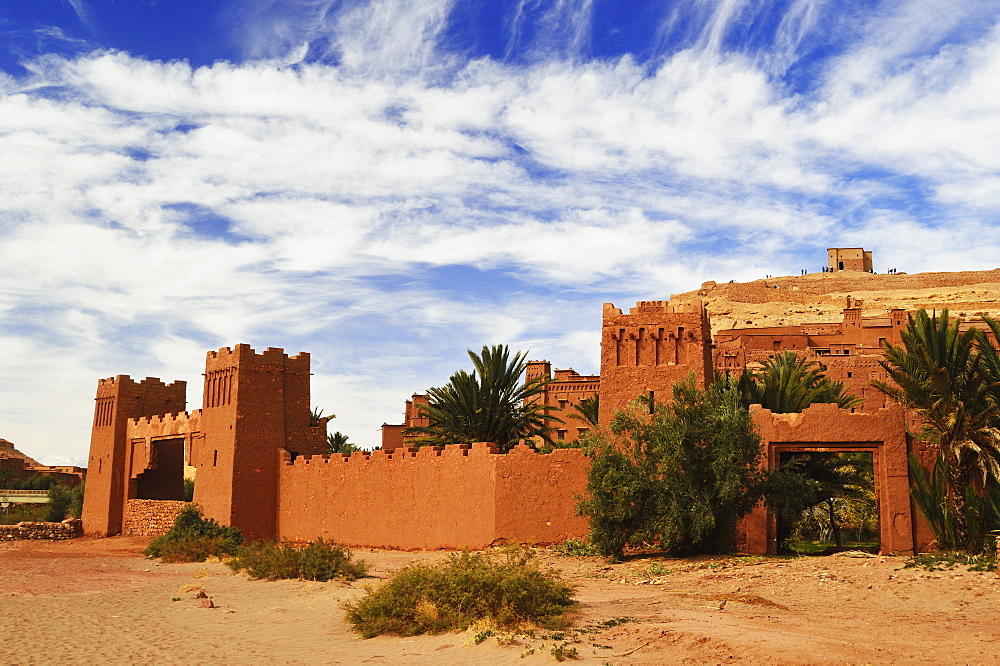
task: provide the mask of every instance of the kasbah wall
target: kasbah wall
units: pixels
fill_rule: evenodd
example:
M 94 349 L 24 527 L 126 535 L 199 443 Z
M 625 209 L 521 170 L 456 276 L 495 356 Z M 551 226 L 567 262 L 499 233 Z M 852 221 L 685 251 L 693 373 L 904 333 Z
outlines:
M 383 426 L 383 450 L 326 456 L 326 421 L 310 422 L 309 354 L 290 356 L 272 347 L 259 354 L 246 344 L 207 353 L 202 409 L 186 413 L 183 381 L 166 384 L 152 377 L 138 383 L 125 376 L 99 380 L 83 519 L 86 534 L 156 533 L 179 511 L 185 460 L 196 469 L 195 500 L 209 517 L 241 529 L 251 539 L 277 538 L 304 541 L 320 537 L 349 545 L 408 549 L 479 548 L 502 542 L 548 544 L 586 535 L 587 522 L 574 514 L 577 498 L 584 490 L 588 463 L 579 449 L 561 449 L 544 456 L 523 445 L 502 456 L 490 445 L 411 448 L 405 428 L 422 424 L 419 407 L 427 398 L 416 393 L 407 403 L 404 424 Z M 604 304 L 599 377 L 558 369 L 542 400 L 562 416 L 589 395 L 600 394 L 601 424 L 641 395 L 668 400 L 672 383 L 692 377 L 701 388 L 718 372 L 735 372 L 787 349 L 822 364 L 826 372 L 869 400 L 860 408 L 848 410 L 817 404 L 800 414 L 774 414 L 755 406 L 752 417 L 761 435 L 765 465 L 773 468 L 788 451 L 866 451 L 874 457 L 882 552 L 907 553 L 926 548 L 932 537 L 913 509 L 908 495 L 907 452 L 914 452 L 929 465 L 933 456 L 909 438 L 905 411 L 870 393 L 870 379 L 884 376 L 878 363 L 883 341 L 897 342 L 907 314 L 897 310 L 880 319 L 862 319 L 858 302 L 847 302 L 842 323 L 721 331 L 713 342 L 708 314 L 701 302 L 641 301 L 627 313 L 611 304 Z M 741 525 L 742 549 L 750 553 L 775 553 L 775 523 L 761 508 Z M 566 417 L 561 439 L 574 440 L 588 424 Z M 528 374 L 553 378 L 550 362 L 532 361 Z

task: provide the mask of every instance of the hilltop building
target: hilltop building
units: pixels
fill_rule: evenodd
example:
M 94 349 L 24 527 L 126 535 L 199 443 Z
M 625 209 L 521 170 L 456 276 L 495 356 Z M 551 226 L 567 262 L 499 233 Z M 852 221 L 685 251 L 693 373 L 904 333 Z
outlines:
M 851 271 L 873 272 L 873 261 L 872 252 L 860 248 L 829 248 L 827 251 L 828 260 L 827 267 L 828 272 Z
M 0 489 L 4 488 L 4 481 L 23 481 L 36 474 L 55 478 L 59 483 L 69 486 L 76 486 L 84 481 L 87 469 L 68 465 L 43 465 L 16 449 L 12 443 L 4 439 L 0 439 Z

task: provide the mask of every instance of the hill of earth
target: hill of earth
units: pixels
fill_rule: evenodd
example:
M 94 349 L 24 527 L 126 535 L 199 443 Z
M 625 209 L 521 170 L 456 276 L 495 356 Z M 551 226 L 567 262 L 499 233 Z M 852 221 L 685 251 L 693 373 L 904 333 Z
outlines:
M 848 296 L 863 301 L 862 317 L 882 316 L 888 309 L 899 308 L 911 311 L 919 309 L 940 310 L 947 308 L 952 315 L 971 320 L 982 314 L 1000 317 L 1000 268 L 987 271 L 943 272 L 911 274 L 873 274 L 857 271 L 848 271 L 768 278 L 744 283 L 704 283 L 700 289 L 672 296 L 671 300 L 680 301 L 698 299 L 704 301 L 711 317 L 713 334 L 724 329 L 804 324 L 814 322 L 835 322 L 841 320 Z
M 39 466 L 39 463 L 25 454 L 17 450 L 12 443 L 4 439 L 0 438 L 0 458 L 19 458 L 24 460 L 27 467 L 34 467 Z

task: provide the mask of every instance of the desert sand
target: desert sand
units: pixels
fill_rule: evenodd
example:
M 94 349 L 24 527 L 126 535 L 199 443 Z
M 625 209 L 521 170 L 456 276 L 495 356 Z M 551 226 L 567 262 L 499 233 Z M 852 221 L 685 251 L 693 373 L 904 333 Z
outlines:
M 553 663 L 552 647 L 572 640 L 581 662 L 621 664 L 715 663 L 792 664 L 1000 664 L 1000 577 L 996 574 L 954 570 L 934 572 L 901 568 L 906 558 L 841 555 L 790 559 L 747 557 L 676 559 L 646 555 L 614 566 L 597 557 L 565 558 L 540 549 L 545 565 L 557 568 L 577 589 L 578 606 L 571 631 L 560 641 L 542 632 L 501 645 L 494 636 L 476 645 L 473 633 L 362 640 L 346 624 L 341 604 L 409 562 L 443 559 L 445 552 L 354 551 L 371 565 L 372 578 L 351 583 L 321 583 L 298 581 L 252 581 L 219 563 L 166 565 L 142 558 L 141 551 L 148 540 L 134 536 L 52 542 L 15 542 L 0 544 L 0 664 L 100 663 L 346 663 L 398 664 Z M 193 586 L 202 587 L 216 608 L 203 608 Z M 614 627 L 597 626 L 615 618 L 629 618 Z

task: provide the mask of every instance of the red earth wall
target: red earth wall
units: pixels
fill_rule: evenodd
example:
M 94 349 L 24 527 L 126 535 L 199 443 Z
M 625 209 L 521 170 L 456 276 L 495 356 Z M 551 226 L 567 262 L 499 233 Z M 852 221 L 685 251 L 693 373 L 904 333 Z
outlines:
M 905 413 L 897 404 L 871 413 L 852 413 L 833 404 L 815 404 L 799 414 L 775 414 L 757 405 L 751 406 L 751 415 L 760 435 L 764 452 L 764 465 L 773 470 L 779 463 L 781 453 L 798 451 L 869 452 L 873 455 L 876 493 L 880 525 L 880 547 L 883 554 L 910 553 L 926 545 L 915 531 L 915 512 L 910 502 L 907 458 L 908 448 Z M 742 549 L 749 553 L 776 553 L 776 522 L 763 507 L 759 507 L 743 521 L 740 529 L 743 540 Z
M 575 495 L 583 490 L 588 463 L 580 450 L 566 449 L 540 456 L 524 446 L 505 456 L 496 454 L 493 445 L 478 442 L 469 449 L 463 445 L 398 449 L 392 452 L 376 451 L 369 456 L 359 452 L 349 456 L 306 456 L 293 460 L 285 453 L 279 473 L 278 538 L 305 541 L 321 537 L 349 545 L 409 549 L 468 548 L 480 549 L 502 541 L 547 544 L 587 534 L 587 521 L 575 515 Z
M 125 503 L 129 497 L 128 423 L 131 419 L 184 411 L 186 404 L 186 383 L 181 380 L 167 385 L 156 378 L 148 378 L 138 383 L 125 375 L 99 380 L 96 401 L 82 519 L 85 532 L 92 535 L 108 536 L 121 533 Z

